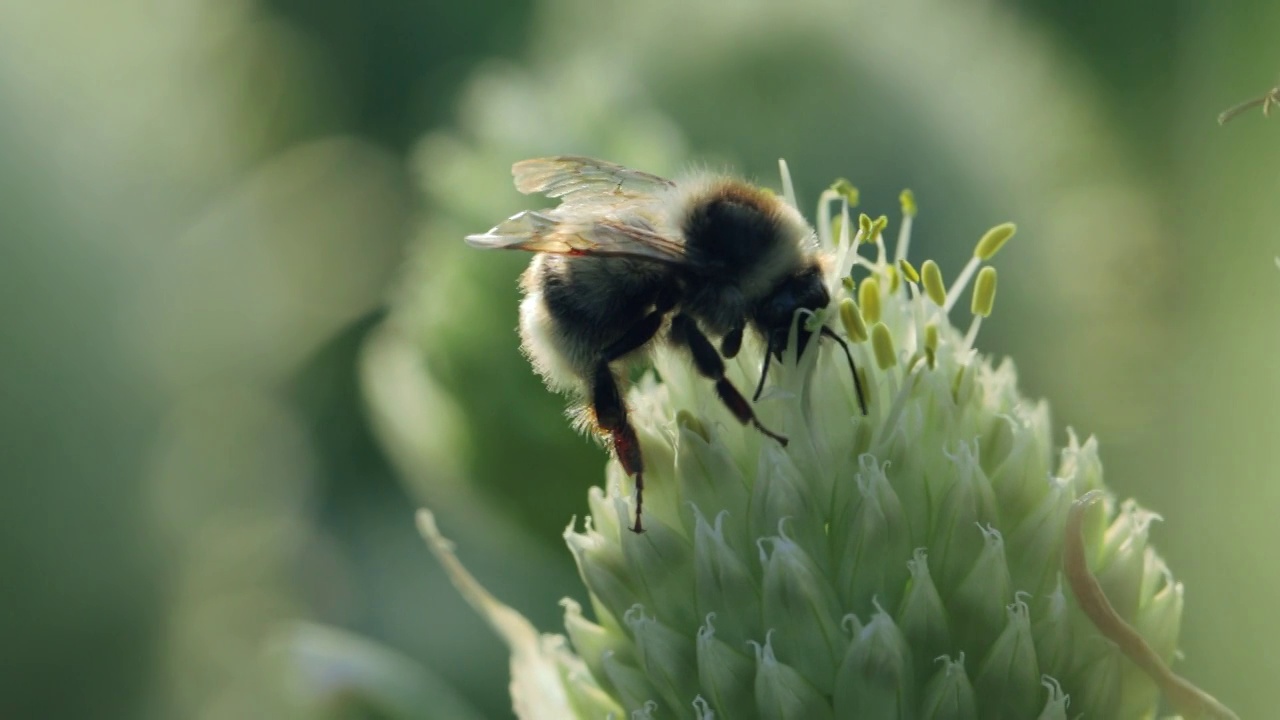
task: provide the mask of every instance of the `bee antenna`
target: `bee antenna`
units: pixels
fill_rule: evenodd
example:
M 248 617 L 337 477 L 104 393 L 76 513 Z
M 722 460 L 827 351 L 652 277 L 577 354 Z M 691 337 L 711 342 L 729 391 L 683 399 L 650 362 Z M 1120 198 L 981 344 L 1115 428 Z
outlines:
M 864 417 L 868 414 L 866 402 L 862 384 L 849 348 L 846 342 L 828 327 L 824 325 L 821 329 L 821 335 L 832 340 L 841 346 L 846 355 L 853 378 L 860 408 Z
M 770 335 L 768 340 L 760 378 L 752 400 L 754 402 L 758 401 L 762 393 L 770 364 L 771 358 L 775 349 L 772 335 Z

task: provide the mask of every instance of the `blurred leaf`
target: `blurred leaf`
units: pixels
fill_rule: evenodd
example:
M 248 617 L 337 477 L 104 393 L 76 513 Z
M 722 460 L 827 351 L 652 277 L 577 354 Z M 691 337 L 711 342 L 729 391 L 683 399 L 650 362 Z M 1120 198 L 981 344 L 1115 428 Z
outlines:
M 298 622 L 281 629 L 268 646 L 268 661 L 280 672 L 298 716 L 316 720 L 344 720 L 348 718 L 374 718 L 390 720 L 479 720 L 483 716 L 440 679 L 409 658 L 356 635 L 333 628 Z

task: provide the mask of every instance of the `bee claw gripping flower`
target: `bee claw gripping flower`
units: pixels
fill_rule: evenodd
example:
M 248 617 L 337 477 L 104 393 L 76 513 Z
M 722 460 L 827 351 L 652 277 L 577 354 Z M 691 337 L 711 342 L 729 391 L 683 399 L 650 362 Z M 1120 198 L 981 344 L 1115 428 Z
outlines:
M 866 417 L 842 352 L 813 342 L 800 355 L 792 342 L 755 407 L 762 421 L 792 439 L 785 448 L 734 422 L 696 372 L 671 351 L 655 353 L 656 374 L 634 385 L 628 399 L 647 466 L 646 534 L 626 532 L 633 504 L 625 474 L 613 462 L 605 489 L 589 492 L 590 519 L 564 533 L 591 598 L 592 621 L 575 601 L 564 602 L 567 637 L 537 634 L 522 618 L 481 591 L 457 561 L 425 512 L 420 525 L 457 583 L 512 646 L 512 698 L 520 718 L 697 718 L 701 720 L 848 718 L 1155 718 L 1162 696 L 1185 717 L 1235 717 L 1167 668 L 1176 654 L 1184 591 L 1148 543 L 1150 514 L 1107 493 L 1094 438 L 1053 448 L 1048 407 L 1020 396 L 1011 362 L 994 365 L 974 349 L 980 324 L 993 310 L 996 271 L 987 264 L 1015 233 L 1010 223 L 989 231 L 950 287 L 937 263 L 926 260 L 918 273 L 905 256 L 916 199 L 904 193 L 902 226 L 892 257 L 884 241 L 885 219 L 850 222 L 848 181 L 822 193 L 816 224 L 818 242 L 832 257 L 826 281 L 835 309 L 796 322 L 822 322 L 845 331 L 866 394 Z M 749 344 L 727 370 L 734 383 L 750 387 L 763 347 Z M 948 317 L 976 275 L 968 329 L 957 329 Z

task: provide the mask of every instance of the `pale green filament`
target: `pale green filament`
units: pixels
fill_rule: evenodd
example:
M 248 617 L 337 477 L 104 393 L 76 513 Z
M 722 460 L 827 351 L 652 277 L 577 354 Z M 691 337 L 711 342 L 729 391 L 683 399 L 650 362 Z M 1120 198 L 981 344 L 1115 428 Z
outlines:
M 895 259 L 900 260 L 907 258 L 910 241 L 913 219 L 917 211 L 914 195 L 910 189 L 904 189 L 900 195 L 900 200 L 903 216 L 898 238 L 897 246 L 895 250 Z
M 796 196 L 792 179 L 787 162 L 780 158 L 779 161 L 779 169 L 782 183 L 783 195 L 786 201 L 794 208 L 798 208 Z
M 982 262 L 992 257 L 1016 233 L 1016 226 L 1012 223 L 1004 223 L 991 229 L 986 232 L 975 247 L 974 255 L 968 262 L 947 292 L 948 300 L 943 309 L 949 312 L 954 305 L 958 296 L 964 289 Z

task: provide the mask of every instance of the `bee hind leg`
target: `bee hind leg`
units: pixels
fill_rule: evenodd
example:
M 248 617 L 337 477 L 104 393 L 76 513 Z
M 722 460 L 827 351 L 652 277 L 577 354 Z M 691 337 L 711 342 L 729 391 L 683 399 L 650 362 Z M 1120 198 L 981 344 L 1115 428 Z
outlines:
M 599 428 L 609 434 L 614 454 L 626 474 L 634 477 L 636 492 L 636 516 L 632 531 L 636 533 L 643 532 L 642 516 L 643 506 L 643 460 L 636 433 L 629 420 L 626 406 L 614 375 L 607 361 L 601 361 L 597 366 L 592 382 L 591 393 L 592 410 Z
M 723 403 L 741 423 L 753 425 L 759 431 L 777 441 L 785 447 L 789 441 L 786 437 L 769 430 L 758 420 L 747 401 L 725 375 L 724 362 L 710 341 L 691 317 L 682 313 L 673 318 L 671 328 L 671 337 L 677 344 L 682 345 L 688 349 L 700 374 L 715 381 L 716 392 Z
M 626 473 L 634 478 L 636 493 L 636 519 L 631 531 L 638 533 L 643 532 L 642 516 L 644 483 L 643 478 L 643 459 L 635 431 L 629 420 L 626 406 L 609 363 L 622 357 L 641 347 L 651 340 L 661 326 L 666 311 L 659 308 L 636 323 L 621 337 L 603 351 L 601 361 L 597 364 L 592 381 L 592 407 L 598 426 L 609 434 L 614 453 Z

